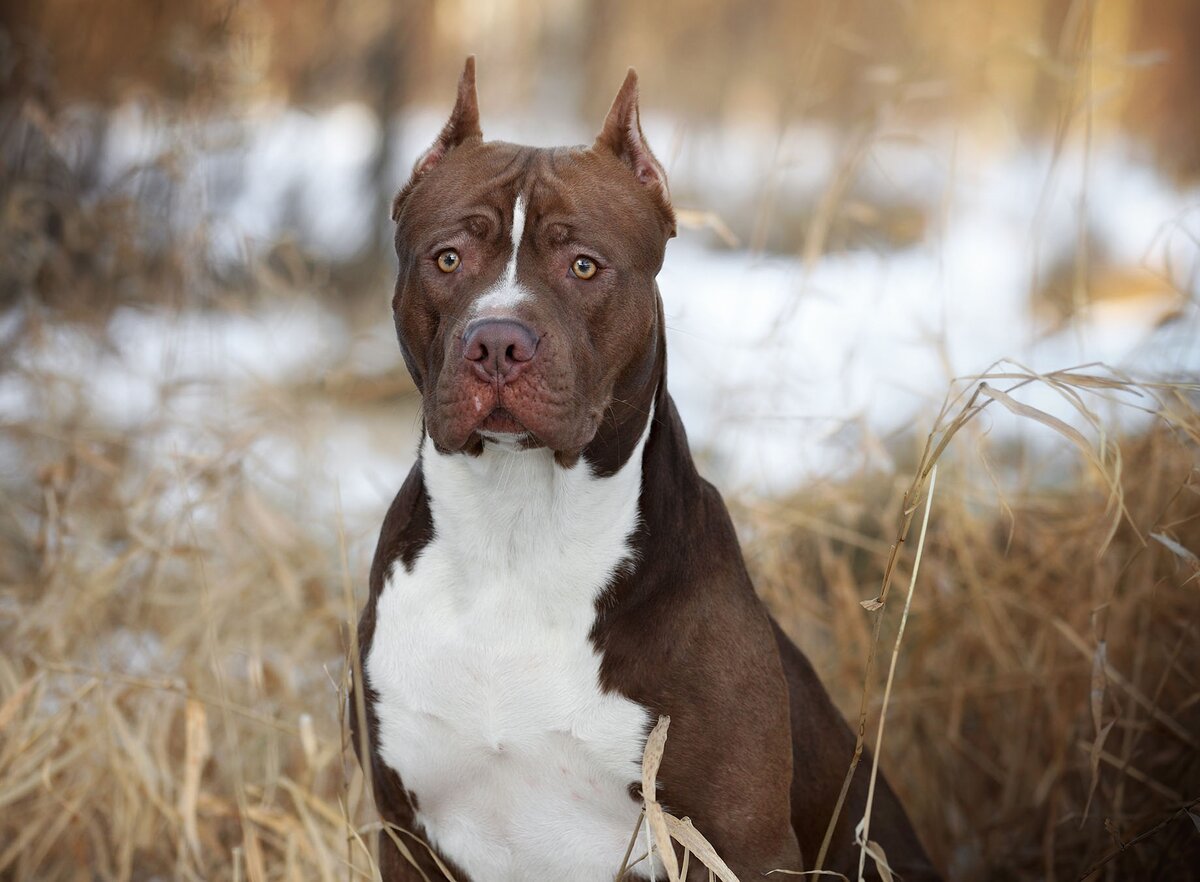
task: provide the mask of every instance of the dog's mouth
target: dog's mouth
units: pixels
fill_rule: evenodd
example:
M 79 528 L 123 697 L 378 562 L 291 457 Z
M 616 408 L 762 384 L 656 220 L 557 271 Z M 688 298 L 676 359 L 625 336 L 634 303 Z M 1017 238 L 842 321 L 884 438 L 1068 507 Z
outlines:
M 483 384 L 469 375 L 460 375 L 450 387 L 445 404 L 427 401 L 426 426 L 439 450 L 445 452 L 463 451 L 474 455 L 482 451 L 486 445 L 504 449 L 527 450 L 546 448 L 558 453 L 577 455 L 595 434 L 599 421 L 600 409 L 584 411 L 572 401 L 549 394 L 534 375 L 523 376 L 517 385 Z
M 502 406 L 497 406 L 478 424 L 477 431 L 485 435 L 523 435 L 529 432 L 522 422 L 513 415 L 509 410 Z

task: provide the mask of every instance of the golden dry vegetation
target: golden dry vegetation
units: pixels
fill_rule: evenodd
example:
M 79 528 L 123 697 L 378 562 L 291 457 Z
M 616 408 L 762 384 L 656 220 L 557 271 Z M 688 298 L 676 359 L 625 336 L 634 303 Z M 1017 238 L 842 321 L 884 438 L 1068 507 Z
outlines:
M 336 267 L 283 241 L 235 271 L 198 260 L 204 229 L 163 230 L 184 150 L 168 151 L 134 180 L 102 184 L 88 143 L 57 140 L 78 101 L 106 108 L 133 97 L 171 118 L 237 107 L 264 92 L 302 102 L 348 93 L 386 111 L 429 96 L 486 30 L 494 61 L 528 58 L 494 94 L 532 95 L 554 67 L 578 59 L 592 117 L 629 59 L 663 87 L 656 101 L 719 120 L 817 115 L 839 125 L 849 148 L 878 137 L 887 112 L 943 119 L 990 100 L 1017 126 L 1067 137 L 1133 127 L 1145 133 L 1162 166 L 1183 181 L 1196 174 L 1196 11 L 1184 0 L 1143 13 L 1135 2 L 966 3 L 955 16 L 929 3 L 765 3 L 752 16 L 734 2 L 644 4 L 579 2 L 565 18 L 538 4 L 386 4 L 260 3 L 115 4 L 87 28 L 88 3 L 19 4 L 5 22 L 0 184 L 0 375 L 40 391 L 34 409 L 0 414 L 0 858 L 0 879 L 369 880 L 375 819 L 345 728 L 347 664 L 372 538 L 311 514 L 291 491 L 272 493 L 255 478 L 260 437 L 286 432 L 306 406 L 412 413 L 406 379 L 354 371 L 317 383 L 255 387 L 253 416 L 213 415 L 190 445 L 169 444 L 188 387 L 164 387 L 153 417 L 116 427 L 68 376 L 11 357 L 16 341 L 53 350 L 65 326 L 104 340 L 115 308 L 249 312 L 281 299 L 321 296 L 358 315 L 377 307 L 362 291 L 388 283 L 378 254 Z M 838 703 L 877 752 L 935 859 L 956 879 L 1188 879 L 1200 870 L 1200 377 L 1126 377 L 1099 365 L 1039 376 L 1010 364 L 925 394 L 947 405 L 886 444 L 887 461 L 771 499 L 730 499 L 759 591 L 817 666 Z M 835 186 L 819 206 L 770 206 L 765 182 L 761 208 L 736 230 L 741 240 L 819 259 L 829 247 L 854 247 L 854 207 Z M 1083 235 L 1058 293 L 1066 314 L 1117 277 L 1093 265 Z M 988 441 L 992 413 L 1007 414 L 1061 444 L 1050 469 L 1030 447 Z M 1079 411 L 1083 434 L 1019 402 L 1030 385 L 1048 386 Z M 1112 400 L 1154 415 L 1123 433 L 1105 415 Z M 923 220 L 881 212 L 872 223 L 909 225 L 888 241 L 921 236 Z M 1194 291 L 1176 290 L 1180 310 L 1195 309 Z M 529 26 L 498 28 L 496 8 Z

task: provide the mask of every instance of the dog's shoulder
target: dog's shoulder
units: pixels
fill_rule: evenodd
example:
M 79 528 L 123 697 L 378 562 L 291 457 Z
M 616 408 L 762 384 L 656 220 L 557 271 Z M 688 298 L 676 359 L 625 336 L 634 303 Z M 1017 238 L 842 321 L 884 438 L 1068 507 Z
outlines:
M 391 570 L 398 563 L 407 568 L 411 568 L 418 554 L 433 538 L 433 521 L 421 463 L 419 459 L 413 466 L 404 483 L 389 507 L 381 528 L 370 573 L 370 596 L 372 601 L 378 597 Z

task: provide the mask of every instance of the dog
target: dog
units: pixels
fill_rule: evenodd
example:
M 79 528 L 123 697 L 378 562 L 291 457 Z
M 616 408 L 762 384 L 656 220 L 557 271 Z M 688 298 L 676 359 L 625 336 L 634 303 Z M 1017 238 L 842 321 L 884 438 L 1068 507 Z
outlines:
M 355 743 L 389 833 L 380 840 L 380 870 L 385 881 L 443 878 L 443 867 L 461 882 L 613 882 L 639 823 L 641 758 L 648 733 L 661 714 L 671 719 L 656 795 L 669 812 L 688 817 L 743 882 L 815 861 L 837 800 L 856 741 L 805 657 L 778 627 L 754 591 L 720 493 L 696 472 L 683 425 L 667 390 L 664 312 L 655 280 L 676 227 L 667 181 L 640 128 L 636 73 L 631 69 L 591 147 L 542 149 L 482 140 L 472 57 L 463 70 L 452 115 L 392 204 L 399 269 L 392 305 L 402 356 L 423 399 L 423 430 L 418 459 L 383 521 L 358 634 L 362 688 L 351 711 Z M 938 878 L 894 793 L 882 779 L 875 790 L 871 835 L 904 879 Z M 856 874 L 859 854 L 851 826 L 864 813 L 866 770 L 855 773 L 825 867 Z M 667 878 L 660 858 L 634 864 L 625 879 Z M 708 878 L 695 859 L 688 878 Z

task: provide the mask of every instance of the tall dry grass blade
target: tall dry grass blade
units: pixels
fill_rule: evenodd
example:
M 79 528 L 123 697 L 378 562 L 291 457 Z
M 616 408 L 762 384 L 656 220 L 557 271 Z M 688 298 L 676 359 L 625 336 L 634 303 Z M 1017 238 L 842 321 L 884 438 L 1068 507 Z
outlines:
M 1149 839 L 1173 822 L 1186 816 L 1191 818 L 1197 829 L 1197 833 L 1200 834 L 1200 817 L 1192 811 L 1200 805 L 1200 798 L 1196 798 L 1162 818 L 1152 826 L 1130 839 L 1121 843 L 1099 860 L 1089 866 L 1085 872 L 1078 877 L 1078 882 L 1083 882 L 1092 878 L 1107 865 L 1132 848 Z
M 42 673 L 38 672 L 23 682 L 0 706 L 0 735 L 4 734 L 22 706 L 42 681 Z
M 895 877 L 883 848 L 878 842 L 864 838 L 861 821 L 856 830 L 856 836 L 860 837 L 859 841 L 864 853 L 870 855 L 882 882 L 893 882 Z M 859 882 L 867 882 L 860 868 L 859 875 Z
M 687 818 L 679 819 L 664 811 L 656 798 L 656 778 L 665 750 L 670 718 L 661 715 L 658 722 L 647 738 L 643 753 L 642 786 L 644 809 L 650 846 L 645 857 L 652 880 L 654 872 L 653 858 L 656 850 L 666 870 L 670 882 L 680 882 L 683 877 L 672 841 L 678 842 L 685 850 L 685 866 L 693 853 L 703 864 L 711 877 L 715 876 L 723 882 L 739 882 L 738 878 L 719 856 L 715 849 Z M 629 854 L 632 850 L 632 840 L 616 879 L 621 880 L 627 870 Z M 642 821 L 640 816 L 638 826 L 634 832 L 635 840 Z
M 248 882 L 267 882 L 268 877 L 263 858 L 262 848 L 256 830 L 248 823 L 245 828 L 244 850 L 247 878 Z
M 937 478 L 937 464 L 932 468 L 925 500 L 925 507 L 912 571 L 896 638 L 894 644 L 882 702 L 864 813 L 860 823 L 862 828 L 860 856 L 858 871 L 860 881 L 863 876 L 870 838 L 870 824 L 888 708 L 899 654 L 909 616 L 916 583 L 923 554 Z M 872 853 L 879 871 L 886 881 L 890 878 L 890 873 L 886 871 L 886 858 L 882 862 Z
M 1187 581 L 1190 581 L 1200 576 L 1200 557 L 1177 541 L 1161 532 L 1151 532 L 1149 536 L 1172 552 L 1181 562 L 1191 570 L 1192 574 Z
M 1116 717 L 1107 723 L 1103 723 L 1103 710 L 1108 681 L 1106 676 L 1107 656 L 1107 641 L 1099 640 L 1093 655 L 1089 704 L 1093 726 L 1096 734 L 1092 745 L 1090 758 L 1091 776 L 1088 794 L 1080 821 L 1081 826 L 1085 823 L 1099 780 L 1101 754 L 1107 738 L 1116 722 Z
M 645 817 L 644 811 L 639 813 L 637 822 L 631 835 L 619 869 L 615 877 L 615 882 L 622 882 L 630 865 L 629 862 Z
M 694 826 L 689 818 L 679 819 L 665 812 L 664 819 L 668 830 L 672 838 L 680 843 L 690 853 L 695 855 L 709 871 L 710 877 L 714 875 L 723 882 L 739 882 L 738 878 L 720 857 L 713 846 Z
M 405 859 L 408 863 L 417 873 L 423 882 L 431 882 L 428 876 L 421 867 L 407 844 L 401 839 L 396 830 L 392 829 L 390 825 L 384 824 L 381 829 L 384 834 Z
M 664 816 L 664 812 L 656 797 L 656 778 L 663 757 L 670 721 L 670 717 L 663 715 L 658 721 L 647 738 L 643 753 L 642 774 L 642 791 L 647 827 L 667 874 L 669 882 L 680 882 L 679 868 L 671 838 Z M 648 857 L 648 865 L 653 875 L 653 848 Z
M 1002 404 L 1016 415 L 1041 423 L 1069 440 L 1079 449 L 1081 453 L 1099 469 L 1103 471 L 1104 465 L 1096 455 L 1087 439 L 1076 429 L 1061 420 L 1039 409 L 1017 401 L 1010 395 L 984 382 L 979 386 L 981 393 Z
M 69 768 L 82 756 L 94 749 L 84 741 L 76 744 L 60 755 L 36 768 L 21 777 L 5 781 L 0 791 L 0 811 L 44 786 L 62 771 Z
M 289 794 L 306 833 L 311 852 L 314 857 L 320 879 L 324 882 L 335 882 L 333 869 L 335 860 L 315 818 L 310 810 L 309 803 L 300 787 L 288 779 L 281 779 L 280 784 Z
M 172 693 L 203 703 L 206 707 L 218 709 L 287 735 L 299 735 L 298 728 L 255 710 L 248 706 L 229 701 L 191 687 L 185 683 L 166 678 L 141 677 L 90 668 L 85 666 L 57 663 L 44 663 L 45 671 L 93 678 L 93 685 L 118 683 L 144 690 L 154 690 Z M 72 701 L 81 701 L 81 696 Z
M 348 832 L 349 837 L 362 853 L 368 864 L 367 873 L 358 872 L 374 882 L 381 882 L 381 873 L 371 848 L 363 837 L 360 831 L 356 829 L 350 819 L 347 806 L 343 802 L 339 802 L 343 824 Z M 352 860 L 350 866 L 354 868 Z
M 726 247 L 737 248 L 741 244 L 739 238 L 728 225 L 719 213 L 715 211 L 690 208 L 677 208 L 675 210 L 676 221 L 681 228 L 696 230 L 712 230 Z
M 1126 692 L 1133 700 L 1177 738 L 1189 746 L 1200 751 L 1200 740 L 1184 726 L 1160 708 L 1140 689 L 1116 669 L 1111 663 L 1106 661 L 1104 668 L 1106 677 Z M 1081 636 L 1072 629 L 1069 624 L 1056 616 L 1050 623 L 1082 654 L 1090 660 L 1094 651 Z
M 183 822 L 184 839 L 197 866 L 199 867 L 202 855 L 198 831 L 196 811 L 203 769 L 211 754 L 211 745 L 208 732 L 207 715 L 203 704 L 193 699 L 188 699 L 185 705 L 185 749 L 183 782 L 178 799 L 178 810 Z
M 1183 803 L 1184 795 L 1148 775 L 1119 758 L 1106 751 L 1096 749 L 1094 744 L 1089 744 L 1081 740 L 1077 746 L 1090 754 L 1096 754 L 1100 760 L 1121 772 L 1132 780 L 1136 781 L 1148 788 L 1171 803 Z
M 984 382 L 979 385 L 981 393 L 998 402 L 1016 415 L 1044 425 L 1071 442 L 1094 467 L 1107 484 L 1109 492 L 1109 504 L 1115 514 L 1103 544 L 1097 550 L 1097 556 L 1103 555 L 1119 525 L 1121 514 L 1128 515 L 1124 503 L 1124 496 L 1120 481 L 1119 449 L 1113 453 L 1119 460 L 1111 466 L 1105 461 L 1105 454 L 1109 452 L 1109 446 L 1102 437 L 1099 455 L 1082 433 L 1062 420 L 1039 409 L 1015 400 L 1012 396 Z M 1030 375 L 1050 388 L 1061 393 L 1071 393 L 1070 385 L 1062 381 L 1061 376 Z M 1100 421 L 1082 404 L 1077 395 L 1067 394 L 1068 400 L 1092 425 L 1102 432 Z
M 423 838 L 412 832 L 396 825 L 385 823 L 384 828 L 393 842 L 399 842 L 397 834 L 402 834 L 414 840 L 425 849 L 447 882 L 457 882 L 456 878 L 449 868 L 432 847 Z M 405 847 L 406 856 L 415 867 L 415 858 L 411 857 L 411 852 Z M 421 872 L 423 879 L 425 874 Z

